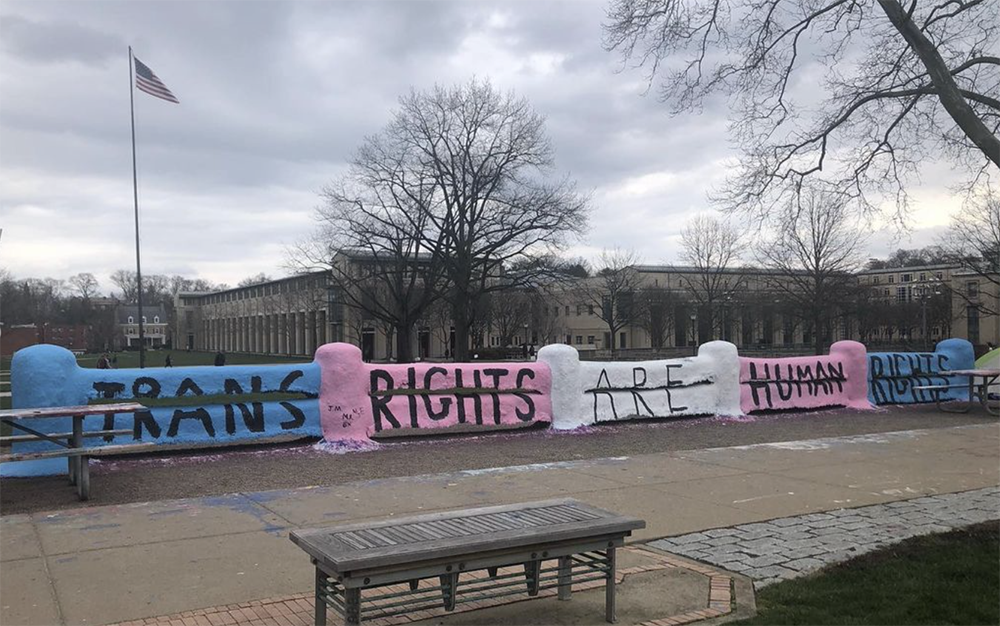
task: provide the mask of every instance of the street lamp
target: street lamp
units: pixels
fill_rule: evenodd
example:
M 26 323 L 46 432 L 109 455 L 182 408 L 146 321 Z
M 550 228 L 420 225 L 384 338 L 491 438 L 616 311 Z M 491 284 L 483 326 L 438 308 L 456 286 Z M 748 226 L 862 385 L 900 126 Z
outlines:
M 698 353 L 697 352 L 696 323 L 697 317 L 695 313 L 690 314 L 691 330 L 691 344 L 694 350 L 694 354 Z
M 921 290 L 920 295 L 922 318 L 922 334 L 925 350 L 929 352 L 931 348 L 928 340 L 927 325 L 927 304 L 932 295 L 941 295 L 940 286 L 935 286 L 933 294 L 926 287 Z

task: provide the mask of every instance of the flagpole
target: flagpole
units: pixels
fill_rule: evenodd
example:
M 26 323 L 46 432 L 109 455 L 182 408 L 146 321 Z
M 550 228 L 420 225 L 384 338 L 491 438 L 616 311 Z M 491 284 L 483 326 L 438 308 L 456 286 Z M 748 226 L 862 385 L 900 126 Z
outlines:
M 135 233 L 137 281 L 137 303 L 139 346 L 139 367 L 144 369 L 145 361 L 144 328 L 143 320 L 142 283 L 140 259 L 139 216 L 137 189 L 136 154 L 134 111 L 134 87 L 133 82 L 134 74 L 132 49 L 129 45 L 130 89 L 130 103 L 132 151 Z

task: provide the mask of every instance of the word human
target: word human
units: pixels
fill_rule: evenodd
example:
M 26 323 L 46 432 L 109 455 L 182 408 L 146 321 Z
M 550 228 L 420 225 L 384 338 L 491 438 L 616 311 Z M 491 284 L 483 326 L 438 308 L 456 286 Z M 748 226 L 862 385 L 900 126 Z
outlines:
M 751 390 L 753 406 L 763 408 L 775 408 L 776 401 L 771 394 L 776 394 L 781 402 L 787 402 L 793 398 L 843 395 L 846 378 L 844 374 L 844 363 L 817 359 L 814 365 L 797 363 L 785 363 L 769 361 L 758 362 L 753 360 L 749 361 L 749 380 L 745 382 Z
M 532 396 L 543 393 L 542 389 L 535 387 L 536 369 L 533 365 L 514 368 L 495 366 L 458 365 L 454 366 L 422 366 L 375 368 L 370 371 L 370 397 L 375 430 L 380 431 L 387 427 L 397 429 L 406 424 L 412 428 L 432 426 L 439 422 L 452 421 L 456 424 L 473 423 L 477 425 L 526 422 L 536 420 L 536 403 Z
M 237 431 L 237 411 L 247 432 L 258 433 L 266 431 L 265 405 L 262 401 L 234 402 L 224 404 L 224 427 L 227 434 L 234 435 Z M 171 395 L 163 395 L 163 383 L 153 376 L 138 376 L 131 384 L 131 397 L 136 399 L 151 398 L 185 398 L 207 395 L 192 377 L 185 377 Z M 198 422 L 208 437 L 216 438 L 216 429 L 207 405 L 172 409 L 165 436 L 171 438 L 177 437 L 183 423 L 190 421 Z M 133 440 L 141 440 L 147 432 L 152 439 L 159 439 L 163 431 L 161 423 L 156 419 L 153 408 L 134 413 Z M 301 370 L 294 370 L 283 378 L 277 390 L 263 390 L 261 376 L 250 376 L 248 388 L 250 394 L 285 393 L 304 393 L 292 389 L 292 384 L 304 374 Z M 305 424 L 305 413 L 292 402 L 282 401 L 278 404 L 289 418 L 277 424 L 281 430 L 297 429 Z M 95 381 L 92 388 L 103 398 L 121 398 L 126 390 L 126 384 L 121 382 Z M 226 378 L 223 383 L 225 394 L 239 397 L 246 393 L 243 385 L 235 378 Z M 104 425 L 105 430 L 114 430 L 115 414 L 106 414 Z M 114 436 L 106 436 L 105 440 L 111 440 Z

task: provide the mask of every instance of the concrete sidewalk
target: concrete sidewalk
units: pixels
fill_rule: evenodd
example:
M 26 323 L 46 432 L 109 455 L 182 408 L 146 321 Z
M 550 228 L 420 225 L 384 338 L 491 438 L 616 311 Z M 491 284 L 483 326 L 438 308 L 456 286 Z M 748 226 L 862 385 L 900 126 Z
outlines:
M 103 507 L 0 518 L 0 622 L 7 624 L 102 624 L 305 592 L 312 586 L 312 573 L 307 557 L 286 538 L 289 528 L 326 525 L 396 514 L 556 497 L 574 497 L 593 504 L 644 518 L 648 527 L 633 539 L 644 540 L 783 517 L 1000 485 L 1000 425 L 990 424 L 721 448 L 366 481 L 341 485 Z

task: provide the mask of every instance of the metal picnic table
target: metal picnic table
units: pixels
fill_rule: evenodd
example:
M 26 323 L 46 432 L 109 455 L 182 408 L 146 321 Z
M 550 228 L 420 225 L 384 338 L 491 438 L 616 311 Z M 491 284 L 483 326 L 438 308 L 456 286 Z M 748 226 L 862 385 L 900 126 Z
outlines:
M 955 410 L 941 409 L 950 412 L 966 413 L 970 411 L 974 398 L 978 397 L 980 403 L 990 415 L 1000 415 L 1000 402 L 998 408 L 996 412 L 990 409 L 988 387 L 1000 381 L 1000 369 L 970 369 L 968 370 L 956 370 L 948 371 L 947 375 L 964 376 L 968 378 L 969 403 L 964 410 Z
M 0 437 L 3 443 L 47 441 L 59 447 L 55 450 L 23 452 L 0 455 L 0 462 L 22 461 L 64 457 L 68 459 L 70 484 L 76 484 L 78 496 L 82 500 L 89 500 L 89 456 L 98 453 L 131 452 L 150 447 L 153 443 L 114 446 L 84 447 L 83 438 L 130 434 L 132 430 L 105 430 L 83 431 L 83 420 L 88 416 L 115 413 L 131 413 L 148 408 L 139 403 L 130 402 L 77 406 L 0 410 L 0 422 L 8 424 L 12 428 L 29 434 Z M 72 418 L 72 432 L 60 433 L 45 433 L 25 425 L 22 420 L 45 418 Z

